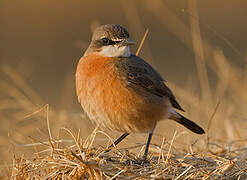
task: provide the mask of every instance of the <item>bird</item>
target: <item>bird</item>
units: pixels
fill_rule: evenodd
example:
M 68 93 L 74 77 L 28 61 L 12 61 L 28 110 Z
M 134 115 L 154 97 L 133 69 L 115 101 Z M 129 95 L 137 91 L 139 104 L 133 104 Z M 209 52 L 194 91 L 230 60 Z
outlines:
M 173 93 L 166 84 L 166 82 L 158 72 L 153 67 L 140 57 L 131 53 L 130 46 L 137 44 L 130 39 L 129 32 L 123 26 L 116 24 L 106 24 L 98 27 L 94 30 L 91 41 L 84 54 L 79 61 L 75 74 L 76 92 L 78 100 L 89 119 L 100 127 L 115 131 L 122 132 L 122 135 L 104 152 L 108 152 L 111 148 L 119 143 L 131 133 L 148 133 L 148 137 L 143 157 L 145 161 L 148 156 L 148 151 L 156 124 L 161 120 L 166 119 L 170 119 L 182 125 L 193 132 L 199 134 L 204 134 L 205 132 L 201 127 L 178 112 L 184 110 L 177 101 Z

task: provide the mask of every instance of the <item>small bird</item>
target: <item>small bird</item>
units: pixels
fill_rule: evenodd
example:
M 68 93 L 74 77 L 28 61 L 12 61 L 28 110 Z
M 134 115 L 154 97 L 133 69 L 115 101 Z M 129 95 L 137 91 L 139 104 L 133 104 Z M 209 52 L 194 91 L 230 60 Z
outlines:
M 123 133 L 112 145 L 108 147 L 109 149 L 120 142 L 131 133 L 149 133 L 143 159 L 147 159 L 148 151 L 153 132 L 157 122 L 163 119 L 171 119 L 184 126 L 193 132 L 199 134 L 205 134 L 204 130 L 196 124 L 179 113 L 174 109 L 184 111 L 177 101 L 171 90 L 166 86 L 165 81 L 157 71 L 141 58 L 132 54 L 129 46 L 136 44 L 130 38 L 128 31 L 120 25 L 116 24 L 108 24 L 97 27 L 93 34 L 91 42 L 78 64 L 76 72 L 76 90 L 79 102 L 91 121 L 93 121 L 101 127 L 118 131 Z

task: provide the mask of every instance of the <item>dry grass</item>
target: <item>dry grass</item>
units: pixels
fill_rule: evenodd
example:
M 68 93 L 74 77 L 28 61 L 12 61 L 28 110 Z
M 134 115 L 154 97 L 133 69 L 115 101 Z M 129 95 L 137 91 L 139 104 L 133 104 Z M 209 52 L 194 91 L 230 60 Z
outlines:
M 167 122 L 158 125 L 154 140 L 150 148 L 149 163 L 142 164 L 140 161 L 145 145 L 138 143 L 146 141 L 136 139 L 123 147 L 119 146 L 114 148 L 108 153 L 103 153 L 106 147 L 113 141 L 109 134 L 96 129 L 91 134 L 87 123 L 78 123 L 80 115 L 71 113 L 66 111 L 50 109 L 24 79 L 11 66 L 5 66 L 1 69 L 6 78 L 1 78 L 0 85 L 5 97 L 0 106 L 0 110 L 5 110 L 10 116 L 2 114 L 3 126 L 7 126 L 10 118 L 15 122 L 10 129 L 3 133 L 8 133 L 10 148 L 4 155 L 10 157 L 12 163 L 2 163 L 0 173 L 3 179 L 121 179 L 247 179 L 247 155 L 246 122 L 243 121 L 247 115 L 246 107 L 247 101 L 247 83 L 246 70 L 231 63 L 220 49 L 216 49 L 207 41 L 201 38 L 200 32 L 199 19 L 197 14 L 196 1 L 191 0 L 189 6 L 191 14 L 190 19 L 191 31 L 177 18 L 165 6 L 161 1 L 157 1 L 156 5 L 149 7 L 150 11 L 177 37 L 188 47 L 194 50 L 199 88 L 194 88 L 194 81 L 192 77 L 186 86 L 182 87 L 169 83 L 170 86 L 187 110 L 187 116 L 194 120 L 198 119 L 208 133 L 204 136 L 191 136 L 185 131 L 178 130 L 168 135 L 163 133 Z M 214 74 L 215 84 L 211 83 L 208 74 L 209 70 Z M 188 38 L 188 34 L 192 34 L 192 44 Z M 6 144 L 6 136 L 0 140 Z M 146 31 L 144 38 L 148 35 Z M 131 11 L 132 15 L 136 11 Z M 82 119 L 86 119 L 82 114 Z M 64 128 L 69 124 L 69 128 Z M 165 14 L 158 13 L 163 11 Z M 139 48 L 137 53 L 141 52 Z
M 116 178 L 123 179 L 243 179 L 247 178 L 246 167 L 247 163 L 246 158 L 247 153 L 246 148 L 236 147 L 237 141 L 232 142 L 225 147 L 219 147 L 220 142 L 210 143 L 214 148 L 208 148 L 207 151 L 203 148 L 197 150 L 197 152 L 183 152 L 179 150 L 174 151 L 173 144 L 176 138 L 176 133 L 171 141 L 163 141 L 161 145 L 152 147 L 149 163 L 140 164 L 140 158 L 137 154 L 129 152 L 133 148 L 137 148 L 138 146 L 119 149 L 115 148 L 109 153 L 104 154 L 104 147 L 94 147 L 93 144 L 95 139 L 95 135 L 101 132 L 96 130 L 84 142 L 80 138 L 80 131 L 77 136 L 72 134 L 69 130 L 65 129 L 71 136 L 71 145 L 66 144 L 62 139 L 56 140 L 52 140 L 38 144 L 44 146 L 44 150 L 34 152 L 35 158 L 27 159 L 23 157 L 13 158 L 13 164 L 9 169 L 9 174 L 6 179 L 46 179 L 50 178 L 57 179 L 112 179 Z M 33 144 L 34 147 L 39 145 Z

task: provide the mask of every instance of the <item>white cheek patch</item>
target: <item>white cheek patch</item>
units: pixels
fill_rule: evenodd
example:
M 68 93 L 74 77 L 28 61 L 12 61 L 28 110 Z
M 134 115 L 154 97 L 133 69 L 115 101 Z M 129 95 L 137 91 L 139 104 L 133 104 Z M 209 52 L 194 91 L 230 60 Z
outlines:
M 102 47 L 101 52 L 100 50 L 99 54 L 105 57 L 129 57 L 131 54 L 129 46 L 121 46 L 121 47 L 114 45 L 108 45 L 110 46 L 106 46 Z

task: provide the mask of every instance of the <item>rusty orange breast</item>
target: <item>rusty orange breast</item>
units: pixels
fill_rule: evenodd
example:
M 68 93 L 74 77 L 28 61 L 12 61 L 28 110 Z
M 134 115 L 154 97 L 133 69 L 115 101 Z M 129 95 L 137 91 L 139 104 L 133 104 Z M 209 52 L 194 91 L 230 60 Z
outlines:
M 115 58 L 103 57 L 95 55 L 89 55 L 91 56 L 82 57 L 77 67 L 76 76 L 76 88 L 78 99 L 82 107 L 91 120 L 103 127 L 124 132 L 150 132 L 155 126 L 157 121 L 158 121 L 168 114 L 168 110 L 170 105 L 166 99 L 156 98 L 155 97 L 137 93 L 127 87 L 126 79 L 120 75 L 115 67 L 115 62 L 119 59 Z

